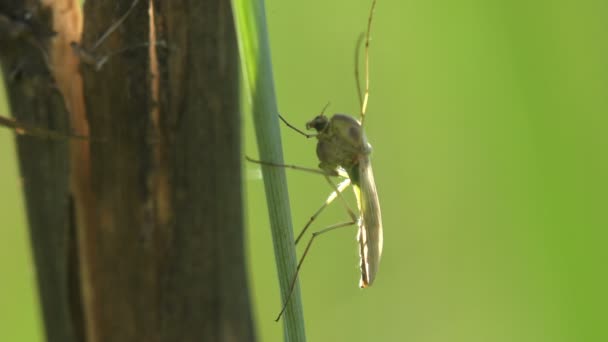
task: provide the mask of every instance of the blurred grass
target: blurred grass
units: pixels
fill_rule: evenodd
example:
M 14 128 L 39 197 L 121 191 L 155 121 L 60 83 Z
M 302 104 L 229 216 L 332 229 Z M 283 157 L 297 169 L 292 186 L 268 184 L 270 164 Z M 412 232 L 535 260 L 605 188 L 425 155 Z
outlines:
M 385 231 L 384 255 L 374 287 L 358 290 L 358 260 L 354 229 L 328 234 L 313 247 L 301 275 L 308 339 L 314 341 L 607 341 L 605 310 L 608 300 L 605 271 L 608 179 L 608 46 L 607 3 L 591 1 L 467 1 L 463 2 L 378 0 L 371 50 L 371 98 L 366 122 L 368 138 L 374 147 L 374 169 L 382 206 Z M 279 111 L 300 128 L 330 100 L 329 112 L 356 113 L 358 104 L 353 77 L 353 51 L 357 35 L 364 30 L 369 1 L 314 1 L 290 4 L 269 0 L 267 7 Z M 3 251 L 10 256 L 0 259 L 2 286 L 0 304 L 11 301 L 12 307 L 0 306 L 0 340 L 37 340 L 28 335 L 40 328 L 31 305 L 34 298 L 24 227 L 16 228 L 22 218 L 16 172 L 12 149 L 1 144 L 0 179 L 11 181 L 2 188 Z M 272 322 L 281 305 L 261 180 L 251 176 L 247 181 L 250 268 L 259 341 L 281 341 L 282 325 Z M 331 190 L 316 176 L 288 171 L 294 227 L 298 231 Z M 285 162 L 314 167 L 317 163 L 313 142 L 284 129 Z M 338 205 L 322 215 L 315 228 L 339 221 L 346 217 Z M 247 154 L 257 154 L 250 117 L 246 117 Z M 12 314 L 15 306 L 29 310 L 23 315 Z M 0 129 L 0 139 L 10 140 L 11 133 Z M 5 324 L 17 332 L 7 338 Z M 16 282 L 9 289 L 4 279 Z

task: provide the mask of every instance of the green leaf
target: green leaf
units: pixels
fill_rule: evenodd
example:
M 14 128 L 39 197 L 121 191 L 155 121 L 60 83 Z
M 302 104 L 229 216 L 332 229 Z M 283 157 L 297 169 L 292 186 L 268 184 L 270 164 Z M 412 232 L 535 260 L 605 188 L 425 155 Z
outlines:
M 244 111 L 253 113 L 255 128 L 260 159 L 264 161 L 283 164 L 282 148 L 274 86 L 272 68 L 263 0 L 232 0 L 233 9 L 244 81 L 245 81 Z M 276 263 L 283 302 L 287 299 L 291 282 L 295 273 L 297 264 L 285 172 L 283 168 L 262 165 L 262 169 L 274 247 Z M 283 316 L 285 341 L 305 341 L 304 321 L 299 286 L 296 282 L 289 304 Z M 278 314 L 280 306 L 276 306 Z

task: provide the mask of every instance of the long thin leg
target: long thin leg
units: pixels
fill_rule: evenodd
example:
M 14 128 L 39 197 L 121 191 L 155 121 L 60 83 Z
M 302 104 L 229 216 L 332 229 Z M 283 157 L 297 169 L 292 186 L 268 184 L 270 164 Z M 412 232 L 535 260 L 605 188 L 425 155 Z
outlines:
M 361 109 L 363 105 L 363 103 L 361 88 L 359 70 L 359 53 L 361 45 L 366 34 L 362 33 L 361 33 L 358 38 L 356 44 L 354 60 L 355 62 L 355 78 L 358 98 L 359 100 L 359 105 Z
M 357 220 L 357 216 L 351 208 L 346 200 L 343 196 L 341 191 L 338 191 L 337 194 L 349 215 L 352 220 L 355 221 Z M 337 192 L 338 188 L 327 176 L 325 178 L 328 183 L 332 186 L 333 190 Z
M 328 178 L 331 176 L 342 176 L 339 174 L 330 174 L 322 170 L 303 167 L 293 165 L 281 164 L 257 160 L 255 160 L 247 156 L 246 159 L 251 162 L 275 167 L 289 168 L 323 175 L 334 191 L 329 195 L 324 205 L 320 208 L 311 217 L 296 239 L 294 244 L 297 244 L 302 236 L 311 224 L 325 207 L 326 207 L 337 197 L 339 197 L 351 219 L 356 222 L 357 216 L 348 204 L 346 200 L 342 195 L 342 191 L 352 183 L 348 178 L 343 181 L 337 186 Z
M 284 118 L 280 115 L 279 116 L 279 117 L 288 127 L 307 138 L 315 137 L 319 134 L 309 134 L 299 129 L 291 124 Z M 324 107 L 319 115 L 320 116 L 322 116 L 327 108 L 330 104 L 330 102 L 328 102 Z
M 321 170 L 291 165 L 255 160 L 247 156 L 245 157 L 248 161 L 264 165 L 279 167 L 290 168 L 324 175 L 326 180 L 334 190 L 329 196 L 324 205 L 314 214 L 298 236 L 295 242 L 297 244 L 310 225 L 316 218 L 324 208 L 328 206 L 337 197 L 339 197 L 343 203 L 351 219 L 351 221 L 330 226 L 320 231 L 313 233 L 296 268 L 296 272 L 290 286 L 287 298 L 276 320 L 278 322 L 285 310 L 290 299 L 302 264 L 313 242 L 315 237 L 331 230 L 356 224 L 358 221 L 357 217 L 348 205 L 348 203 L 342 195 L 342 191 L 351 185 L 351 181 L 348 177 L 337 186 L 328 178 L 331 176 L 339 176 L 339 174 L 329 174 L 326 172 Z
M 365 90 L 362 103 L 361 110 L 361 126 L 363 126 L 366 111 L 368 102 L 369 94 L 369 53 L 370 37 L 373 15 L 375 8 L 376 4 L 376 0 L 373 0 L 370 11 L 367 28 L 365 43 Z M 358 71 L 356 73 L 358 76 Z
M 257 160 L 255 160 L 247 156 L 246 159 L 251 162 L 275 167 L 289 168 L 323 175 L 334 191 L 328 198 L 323 206 L 317 210 L 317 211 L 309 220 L 295 241 L 296 245 L 307 229 L 325 207 L 334 200 L 333 196 L 339 197 L 350 217 L 353 221 L 357 221 L 357 216 L 348 204 L 346 200 L 342 195 L 343 188 L 344 189 L 351 184 L 348 178 L 337 186 L 328 178 L 331 176 L 342 176 L 339 174 L 330 174 L 322 170 L 303 167 L 293 165 L 281 164 Z
M 250 162 L 256 163 L 258 164 L 276 167 L 280 167 L 287 168 L 304 171 L 323 175 L 332 177 L 333 176 L 338 177 L 339 175 L 338 173 L 334 174 L 318 169 L 296 166 L 297 165 L 282 164 L 264 161 L 256 160 L 246 156 L 246 159 Z
M 295 131 L 300 134 L 306 137 L 307 138 L 315 137 L 318 135 L 316 134 L 310 134 L 306 133 L 303 131 L 292 125 L 285 119 L 280 115 L 279 116 L 279 117 L 287 126 Z
M 340 183 L 336 188 L 328 197 L 325 201 L 323 205 L 311 216 L 309 220 L 296 238 L 295 243 L 297 245 L 299 241 L 309 227 L 322 211 L 338 197 L 338 194 L 345 190 L 351 183 L 350 179 L 346 179 Z M 356 218 L 352 219 L 356 221 Z
M 291 282 L 288 295 L 278 316 L 278 317 L 274 320 L 278 322 L 280 318 L 286 309 L 292 295 L 299 272 L 303 262 L 315 238 L 320 235 L 335 229 L 345 227 L 352 225 L 354 225 L 358 222 L 356 221 L 351 221 L 333 225 L 328 227 L 324 229 L 313 233 L 302 255 L 296 268 L 296 272 Z

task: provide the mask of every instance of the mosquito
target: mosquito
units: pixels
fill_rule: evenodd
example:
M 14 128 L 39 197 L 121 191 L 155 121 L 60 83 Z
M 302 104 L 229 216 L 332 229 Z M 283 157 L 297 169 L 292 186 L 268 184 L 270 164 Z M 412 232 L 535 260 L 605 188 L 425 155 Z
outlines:
M 381 211 L 370 159 L 372 148 L 364 132 L 364 124 L 369 95 L 369 51 L 371 27 L 376 0 L 373 0 L 369 14 L 366 33 L 357 40 L 355 55 L 355 76 L 361 111 L 359 120 L 347 114 L 335 114 L 329 118 L 323 114 L 327 106 L 314 118 L 306 124 L 306 129 L 316 131 L 316 133 L 309 134 L 291 125 L 280 115 L 280 119 L 290 128 L 307 138 L 316 137 L 318 141 L 316 151 L 320 163 L 318 169 L 254 160 L 248 157 L 249 161 L 260 164 L 306 171 L 323 175 L 333 189 L 323 205 L 313 214 L 296 239 L 295 244 L 299 242 L 306 231 L 323 210 L 337 198 L 343 203 L 350 218 L 347 222 L 335 224 L 313 233 L 297 265 L 296 272 L 290 285 L 289 293 L 276 320 L 279 321 L 289 302 L 302 264 L 316 237 L 320 235 L 338 228 L 353 226 L 358 226 L 357 238 L 360 257 L 360 267 L 361 277 L 358 286 L 365 288 L 372 285 L 377 273 L 383 247 L 383 236 Z M 364 54 L 365 58 L 365 88 L 362 96 L 360 81 L 358 53 L 363 38 L 365 38 Z M 353 189 L 357 202 L 358 216 L 350 208 L 342 193 L 350 185 Z M 339 177 L 343 179 L 337 186 L 329 177 Z

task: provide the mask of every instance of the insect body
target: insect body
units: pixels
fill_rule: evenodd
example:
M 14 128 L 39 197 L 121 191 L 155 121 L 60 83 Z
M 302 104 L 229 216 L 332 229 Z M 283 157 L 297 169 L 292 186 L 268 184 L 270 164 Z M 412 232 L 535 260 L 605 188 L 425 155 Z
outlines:
M 329 174 L 339 174 L 342 169 L 346 172 L 356 195 L 360 216 L 358 220 L 359 229 L 358 236 L 361 272 L 361 278 L 359 286 L 365 288 L 373 283 L 378 268 L 383 246 L 383 238 L 381 212 L 369 156 L 372 150 L 371 146 L 368 142 L 362 126 L 357 120 L 350 116 L 342 114 L 335 114 L 329 119 L 322 114 L 306 124 L 307 129 L 314 129 L 318 132 L 316 136 L 318 140 L 316 153 L 320 161 L 319 167 Z
M 287 307 L 303 262 L 316 236 L 338 228 L 357 225 L 359 229 L 357 237 L 359 245 L 361 276 L 359 286 L 363 288 L 371 286 L 377 273 L 383 246 L 383 237 L 381 212 L 370 160 L 371 148 L 364 131 L 364 121 L 369 93 L 369 48 L 371 24 L 376 1 L 373 0 L 368 21 L 365 43 L 365 89 L 362 97 L 359 83 L 358 62 L 356 57 L 355 77 L 361 106 L 360 121 L 346 114 L 334 114 L 330 119 L 322 112 L 306 124 L 307 129 L 316 131 L 316 134 L 308 134 L 293 126 L 282 117 L 279 118 L 289 127 L 307 138 L 316 137 L 318 141 L 316 151 L 320 164 L 318 169 L 254 160 L 247 157 L 249 161 L 265 165 L 295 169 L 323 175 L 334 191 L 329 195 L 325 202 L 312 216 L 296 239 L 296 245 L 310 225 L 323 210 L 338 197 L 342 201 L 351 219 L 346 222 L 335 224 L 313 233 L 298 263 L 295 274 L 290 285 L 289 293 L 276 320 L 278 321 Z M 352 186 L 357 200 L 359 216 L 355 214 L 341 194 L 348 186 Z M 337 186 L 329 179 L 336 176 L 345 178 Z M 357 52 L 359 47 L 360 39 L 357 45 Z

